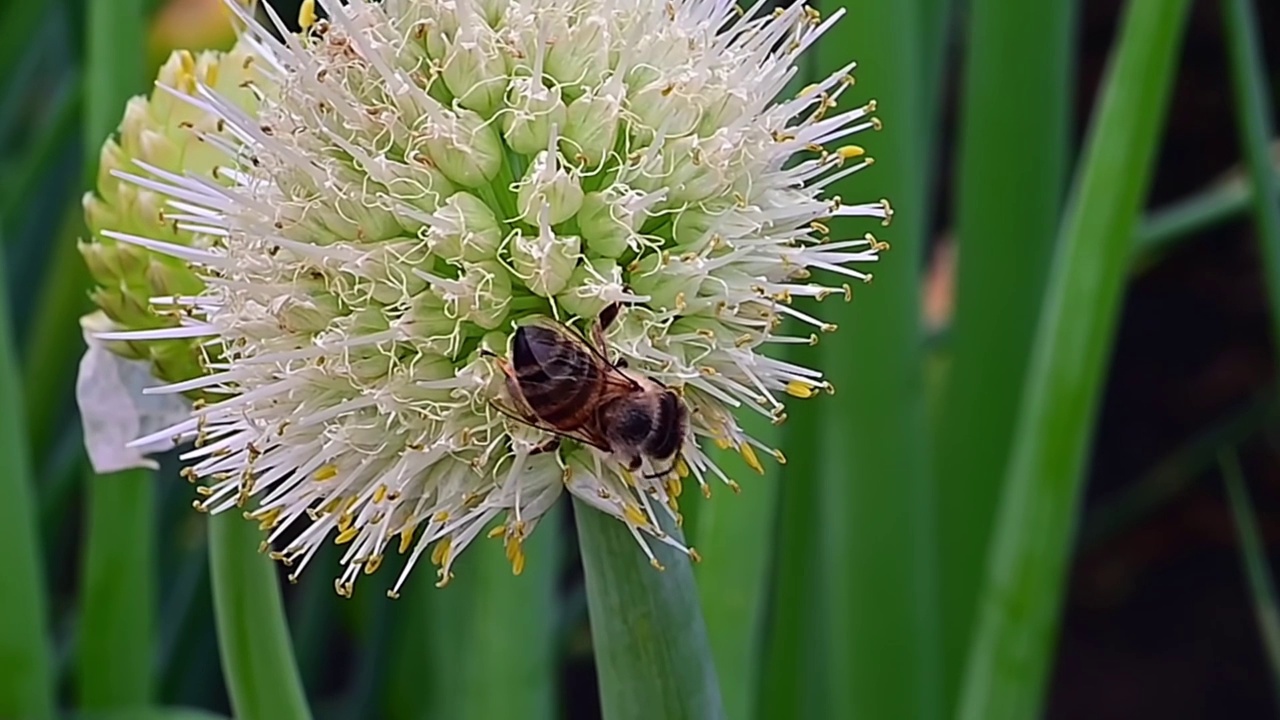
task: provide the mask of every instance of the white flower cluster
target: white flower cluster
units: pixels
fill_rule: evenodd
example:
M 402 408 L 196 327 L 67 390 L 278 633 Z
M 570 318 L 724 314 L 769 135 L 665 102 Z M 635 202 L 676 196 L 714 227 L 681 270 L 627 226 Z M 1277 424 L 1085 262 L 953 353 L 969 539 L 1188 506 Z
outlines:
M 742 408 L 781 421 L 784 396 L 808 397 L 827 387 L 819 372 L 765 354 L 768 343 L 815 343 L 816 336 L 776 334 L 785 317 L 835 329 L 789 306 L 792 298 L 850 292 L 809 281 L 813 268 L 869 280 L 848 264 L 873 261 L 884 246 L 873 237 L 831 241 L 823 221 L 834 216 L 890 217 L 888 203 L 849 204 L 823 196 L 824 188 L 872 162 L 844 139 L 875 124 L 872 103 L 837 113 L 836 100 L 850 87 L 849 66 L 787 100 L 798 57 L 834 22 L 799 4 L 771 12 L 763 0 L 744 12 L 729 0 L 332 0 L 302 5 L 302 34 L 291 34 L 267 7 L 278 34 L 257 25 L 235 1 L 255 56 L 245 88 L 258 93 L 253 114 L 204 84 L 178 97 L 217 120 L 188 130 L 226 156 L 213 175 L 169 172 L 146 164 L 120 177 L 170 199 L 165 219 L 197 235 L 191 247 L 117 231 L 103 235 L 181 259 L 198 270 L 206 284 L 199 294 L 153 299 L 187 317 L 180 327 L 107 334 L 113 340 L 203 339 L 205 375 L 155 392 L 200 392 L 221 400 L 198 403 L 191 419 L 154 437 L 195 438 L 186 475 L 200 484 L 197 507 L 214 512 L 247 505 L 284 561 L 301 570 L 328 536 L 347 546 L 337 592 L 348 595 L 358 574 L 376 571 L 390 545 L 407 556 L 392 596 L 426 548 L 444 583 L 458 554 L 495 519 L 516 573 L 525 563 L 521 543 L 564 490 L 625 523 L 650 558 L 653 539 L 697 555 L 661 530 L 658 513 L 676 515 L 682 479 L 733 484 L 702 450 L 707 441 L 735 449 L 758 470 L 757 449 L 783 457 L 742 432 L 733 414 Z M 583 325 L 613 301 L 625 306 L 609 333 L 610 349 L 637 370 L 679 390 L 691 413 L 691 428 L 671 477 L 632 476 L 612 457 L 571 442 L 552 454 L 534 452 L 546 435 L 494 410 L 503 380 L 487 350 L 504 355 L 515 324 L 538 315 Z

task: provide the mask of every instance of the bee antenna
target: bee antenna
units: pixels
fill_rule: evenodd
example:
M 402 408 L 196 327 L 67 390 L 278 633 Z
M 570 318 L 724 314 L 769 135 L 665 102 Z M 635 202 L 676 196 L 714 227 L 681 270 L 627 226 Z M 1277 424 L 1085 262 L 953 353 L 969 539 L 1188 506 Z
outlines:
M 484 357 L 499 357 L 496 353 L 486 348 L 480 348 L 479 351 L 480 355 Z

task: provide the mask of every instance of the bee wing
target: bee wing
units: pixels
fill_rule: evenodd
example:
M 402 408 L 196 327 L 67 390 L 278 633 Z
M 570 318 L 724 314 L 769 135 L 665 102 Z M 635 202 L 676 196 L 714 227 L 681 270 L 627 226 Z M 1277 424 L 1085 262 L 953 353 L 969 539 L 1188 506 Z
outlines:
M 565 431 L 554 427 L 541 421 L 534 415 L 526 415 L 514 409 L 505 407 L 499 402 L 491 399 L 490 404 L 501 413 L 517 421 L 554 435 L 575 440 L 594 447 L 605 452 L 613 452 L 605 440 L 586 428 L 575 431 Z
M 627 390 L 635 390 L 639 388 L 636 382 L 619 371 L 615 365 L 608 357 L 604 345 L 598 347 L 575 328 L 547 317 L 537 317 L 528 323 L 552 330 L 576 346 L 582 347 L 600 363 L 604 372 L 607 382 Z

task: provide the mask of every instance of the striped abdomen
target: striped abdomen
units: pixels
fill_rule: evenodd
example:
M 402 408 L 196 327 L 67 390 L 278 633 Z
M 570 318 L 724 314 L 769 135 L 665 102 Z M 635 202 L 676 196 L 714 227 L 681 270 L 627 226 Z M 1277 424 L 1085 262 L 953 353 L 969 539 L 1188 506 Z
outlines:
M 521 394 L 531 410 L 543 421 L 560 430 L 569 431 L 577 430 L 592 418 L 595 398 L 600 392 L 604 379 L 595 359 L 574 341 L 549 328 L 534 325 L 517 328 L 512 345 L 512 365 Z

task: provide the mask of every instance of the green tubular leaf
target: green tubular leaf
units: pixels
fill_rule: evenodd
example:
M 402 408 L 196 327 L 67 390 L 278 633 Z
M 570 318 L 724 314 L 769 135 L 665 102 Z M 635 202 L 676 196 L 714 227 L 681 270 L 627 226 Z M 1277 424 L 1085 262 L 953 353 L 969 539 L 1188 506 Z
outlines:
M 7 459 L 0 479 L 0 544 L 7 549 L 4 592 L 0 593 L 0 717 L 50 719 L 54 714 L 51 655 L 45 636 L 47 624 L 46 598 L 37 530 L 35 526 L 36 511 L 27 437 L 24 431 L 22 392 L 19 382 L 11 331 L 6 269 L 0 252 L 0 414 L 5 418 L 0 424 L 0 457 Z
M 827 605 L 825 549 L 816 519 L 819 514 L 818 452 L 821 423 L 817 399 L 802 403 L 792 403 L 789 420 L 781 427 L 789 464 L 778 471 L 778 495 L 771 582 L 756 718 L 821 717 L 826 699 L 827 668 L 824 650 L 829 639 L 822 625 Z M 812 348 L 803 348 L 810 353 L 794 353 L 787 360 L 813 366 Z
M 838 333 L 821 338 L 821 366 L 840 392 L 815 400 L 821 414 L 817 512 L 822 534 L 821 575 L 826 587 L 823 630 L 827 635 L 828 700 L 822 710 L 854 717 L 889 718 L 936 717 L 940 699 L 933 486 L 929 468 L 930 447 L 923 389 L 920 314 L 920 271 L 927 215 L 925 151 L 930 135 L 925 122 L 925 92 L 921 82 L 923 3 L 919 0 L 859 0 L 847 3 L 849 14 L 818 42 L 819 77 L 855 59 L 858 63 L 855 104 L 874 98 L 885 131 L 856 137 L 877 164 L 829 188 L 832 195 L 863 201 L 887 197 L 895 207 L 894 223 L 880 234 L 894 246 L 874 267 L 875 284 L 857 290 L 849 305 L 829 301 L 817 309 L 819 316 L 840 326 Z M 842 219 L 832 222 L 832 238 L 856 237 L 875 229 L 858 220 Z M 808 478 L 789 476 L 789 482 L 803 482 Z
M 311 716 L 294 660 L 275 565 L 257 550 L 262 537 L 255 524 L 242 518 L 232 510 L 210 518 L 209 552 L 214 605 L 222 664 L 235 717 L 241 720 L 308 720 Z
M 1275 131 L 1270 109 L 1270 86 L 1265 69 L 1265 61 L 1258 36 L 1257 21 L 1251 4 L 1243 0 L 1224 0 L 1223 7 L 1236 103 L 1236 116 L 1238 131 L 1252 186 L 1254 218 L 1262 248 L 1272 313 L 1273 341 L 1280 342 L 1280 205 L 1275 199 L 1280 191 L 1280 182 L 1273 171 L 1270 145 Z
M 147 706 L 152 701 L 155 642 L 153 622 L 155 606 L 155 500 L 153 473 L 147 470 L 132 470 L 88 479 L 88 540 L 83 548 L 82 603 L 77 654 L 78 706 L 88 711 Z
M 650 544 L 665 571 L 652 568 L 623 523 L 574 499 L 574 510 L 585 576 L 592 637 L 604 720 L 645 720 L 658 717 L 668 720 L 721 720 L 725 717 L 689 558 L 652 539 Z M 678 529 L 668 526 L 665 530 L 677 540 L 683 539 Z
M 1130 242 L 1151 172 L 1189 2 L 1185 0 L 1131 0 L 1095 114 L 1080 172 L 1059 238 L 1014 436 L 1015 440 L 993 536 L 976 629 L 966 665 L 959 712 L 961 720 L 1000 720 L 1038 716 L 1052 652 L 1090 433 L 1130 253 Z
M 948 706 L 954 703 L 984 566 L 990 526 L 997 504 L 1024 375 L 1066 180 L 1074 6 L 1069 0 L 1011 3 L 1000 0 L 974 0 L 969 9 L 957 191 L 960 258 L 949 378 L 937 427 L 937 467 L 946 469 L 939 487 L 938 537 L 945 689 Z
M 766 474 L 762 477 L 752 477 L 738 494 L 719 492 L 710 502 L 696 496 L 692 501 L 699 504 L 698 523 L 692 534 L 704 559 L 694 569 L 713 657 L 728 718 L 753 718 L 760 671 L 768 573 L 773 553 L 773 522 L 777 510 L 778 476 L 783 469 L 765 457 Z M 767 445 L 773 445 L 780 433 L 762 417 L 743 418 L 744 430 Z M 731 458 L 731 451 L 719 451 L 715 459 L 722 469 L 745 465 Z
M 84 550 L 83 587 L 77 666 L 79 705 L 95 711 L 149 705 L 153 695 L 155 578 L 155 527 L 152 473 L 143 469 L 89 478 L 88 533 Z M 128 97 L 143 87 L 144 12 L 141 0 L 92 0 L 86 11 L 86 71 L 85 101 L 86 173 L 90 178 L 96 167 L 98 145 L 117 123 Z M 77 317 L 84 309 L 87 277 L 74 242 L 62 237 L 46 278 L 42 299 L 56 316 L 42 317 L 45 338 L 33 346 L 31 386 L 56 398 L 53 388 L 69 386 L 80 344 Z M 45 417 L 39 431 L 46 433 L 52 417 Z
M 506 718 L 549 720 L 556 716 L 556 657 L 553 619 L 556 605 L 556 584 L 560 562 L 559 512 L 551 511 L 525 543 L 526 564 L 521 575 L 513 576 L 511 565 L 502 554 L 501 540 L 488 540 L 489 545 L 470 549 L 455 578 L 443 589 L 421 586 L 423 595 L 405 601 L 429 605 L 430 630 L 427 637 L 433 665 L 432 677 L 440 690 L 419 701 L 432 708 L 427 717 L 463 720 L 499 720 Z
M 1240 465 L 1235 451 L 1222 450 L 1219 455 L 1219 461 L 1237 531 L 1241 552 L 1241 558 L 1258 621 L 1263 644 L 1272 672 L 1273 689 L 1280 694 L 1280 609 L 1265 549 Z

